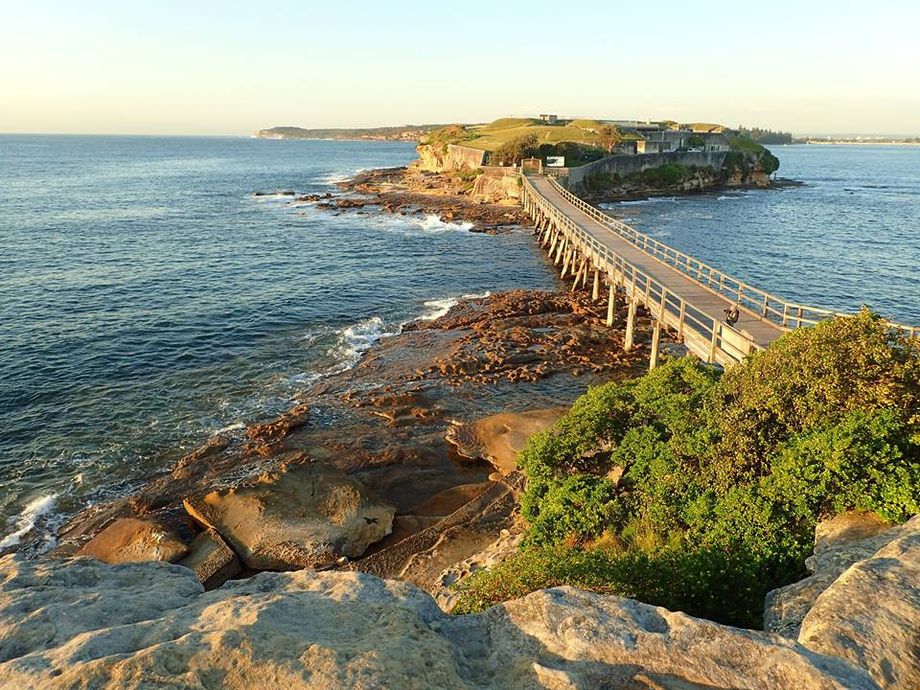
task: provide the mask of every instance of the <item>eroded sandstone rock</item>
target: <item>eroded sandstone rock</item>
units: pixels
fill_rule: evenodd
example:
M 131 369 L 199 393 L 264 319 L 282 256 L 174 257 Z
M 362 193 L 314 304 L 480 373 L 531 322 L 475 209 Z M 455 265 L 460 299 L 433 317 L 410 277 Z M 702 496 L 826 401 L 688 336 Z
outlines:
M 895 537 L 871 556 L 852 565 L 819 595 L 803 620 L 798 640 L 806 647 L 817 652 L 845 659 L 867 670 L 882 688 L 898 690 L 915 690 L 920 687 L 920 515 L 903 525 L 882 534 Z
M 517 455 L 526 445 L 531 436 L 549 427 L 565 414 L 568 408 L 551 408 L 540 410 L 532 410 L 519 413 L 498 413 L 469 424 L 456 424 L 447 431 L 446 439 L 455 446 L 460 455 L 474 459 L 485 459 L 504 475 L 517 469 Z
M 452 617 L 442 613 L 428 595 L 411 585 L 356 573 L 325 572 L 265 573 L 205 593 L 190 570 L 161 563 L 108 565 L 87 559 L 25 562 L 10 556 L 0 560 L 0 688 L 83 688 L 118 690 L 159 687 L 298 689 L 353 688 L 461 689 L 466 688 L 708 688 L 827 690 L 874 690 L 878 686 L 853 664 L 809 651 L 795 642 L 763 633 L 735 629 L 625 599 L 563 588 L 541 591 L 475 615 Z
M 228 579 L 241 572 L 241 565 L 238 557 L 215 530 L 208 529 L 198 535 L 189 547 L 189 554 L 176 563 L 192 570 L 206 588 L 212 589 L 221 585 Z
M 814 555 L 806 559 L 806 565 L 813 574 L 809 577 L 787 586 L 768 592 L 765 604 L 764 629 L 794 639 L 798 637 L 801 623 L 819 595 L 829 587 L 841 574 L 858 561 L 867 558 L 908 529 L 906 525 L 892 528 L 874 514 L 857 511 L 851 511 L 819 523 L 816 527 L 816 543 Z
M 204 527 L 216 530 L 231 546 L 249 568 L 260 570 L 286 570 L 330 565 L 343 556 L 354 558 L 363 554 L 367 547 L 390 533 L 395 508 L 381 500 L 361 482 L 328 465 L 307 463 L 286 465 L 277 471 L 264 474 L 255 481 L 238 487 L 187 499 L 184 504 L 190 515 Z
M 144 561 L 178 561 L 188 552 L 188 548 L 173 531 L 153 520 L 133 518 L 119 518 L 109 525 L 78 550 L 78 555 L 87 556 L 109 563 L 118 563 Z

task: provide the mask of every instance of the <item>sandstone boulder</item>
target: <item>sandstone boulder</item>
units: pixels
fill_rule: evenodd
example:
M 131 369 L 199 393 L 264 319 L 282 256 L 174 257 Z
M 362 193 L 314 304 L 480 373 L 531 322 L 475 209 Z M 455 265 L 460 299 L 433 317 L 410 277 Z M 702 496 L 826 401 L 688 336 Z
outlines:
M 190 515 L 205 528 L 214 529 L 225 539 L 248 567 L 257 570 L 286 570 L 330 565 L 343 556 L 354 558 L 363 554 L 367 547 L 391 532 L 395 508 L 381 500 L 359 481 L 328 465 L 307 463 L 282 466 L 280 470 L 265 474 L 252 483 L 187 499 L 183 502 Z
M 794 639 L 798 637 L 801 622 L 813 605 L 818 596 L 834 582 L 841 574 L 858 561 L 867 558 L 908 529 L 907 525 L 893 528 L 874 514 L 857 511 L 852 511 L 821 522 L 816 526 L 816 543 L 814 555 L 806 559 L 806 564 L 812 575 L 800 581 L 767 593 L 765 605 L 764 629 Z
M 448 441 L 454 445 L 460 455 L 474 459 L 485 459 L 504 475 L 517 469 L 517 455 L 526 445 L 531 436 L 549 427 L 565 414 L 568 408 L 551 408 L 515 413 L 500 413 L 489 416 L 470 424 L 455 424 L 449 429 L 446 437 Z
M 78 550 L 78 555 L 88 556 L 109 563 L 118 563 L 144 561 L 178 561 L 188 552 L 188 548 L 172 531 L 153 520 L 133 518 L 120 518 L 109 525 Z
M 241 565 L 238 557 L 215 530 L 209 529 L 198 535 L 189 547 L 189 555 L 176 563 L 192 570 L 206 588 L 212 589 L 221 585 L 228 579 L 241 572 Z
M 108 565 L 87 559 L 27 561 L 8 556 L 0 561 L 0 688 L 95 688 L 106 690 L 164 687 L 296 689 L 360 688 L 617 688 L 626 690 L 644 688 L 768 688 L 877 690 L 877 686 L 864 672 L 845 661 L 820 655 L 782 637 L 727 627 L 626 599 L 563 588 L 541 591 L 475 615 L 452 617 L 441 612 L 429 596 L 412 585 L 355 573 L 326 572 L 264 573 L 205 593 L 191 570 L 162 563 Z
M 914 690 L 920 687 L 920 515 L 900 527 L 882 534 L 896 536 L 871 556 L 852 565 L 819 595 L 803 620 L 798 640 L 806 647 L 820 653 L 845 659 L 867 670 L 883 689 Z

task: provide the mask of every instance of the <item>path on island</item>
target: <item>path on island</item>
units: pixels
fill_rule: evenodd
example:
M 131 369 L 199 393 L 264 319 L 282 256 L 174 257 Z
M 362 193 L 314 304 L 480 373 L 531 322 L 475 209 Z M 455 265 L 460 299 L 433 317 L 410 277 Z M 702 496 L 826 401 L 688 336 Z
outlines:
M 656 366 L 661 327 L 672 330 L 688 349 L 705 361 L 725 365 L 735 364 L 754 351 L 762 349 L 791 328 L 812 324 L 835 315 L 833 311 L 790 302 L 752 286 L 658 241 L 603 213 L 565 189 L 555 179 L 527 173 L 525 169 L 522 200 L 525 209 L 535 221 L 540 242 L 555 263 L 562 266 L 562 277 L 574 277 L 573 288 L 593 280 L 593 299 L 599 299 L 601 282 L 608 286 L 608 324 L 612 326 L 617 298 L 625 298 L 629 305 L 624 347 L 633 348 L 636 307 L 643 306 L 653 318 L 650 367 Z M 726 323 L 726 310 L 737 307 L 740 318 L 732 325 Z M 913 336 L 920 336 L 920 328 L 891 324 L 895 328 Z

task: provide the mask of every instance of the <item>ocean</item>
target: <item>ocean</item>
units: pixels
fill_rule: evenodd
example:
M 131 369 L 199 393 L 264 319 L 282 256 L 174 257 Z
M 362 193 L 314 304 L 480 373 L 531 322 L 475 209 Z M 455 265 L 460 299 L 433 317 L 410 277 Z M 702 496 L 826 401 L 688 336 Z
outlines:
M 78 508 L 126 493 L 211 436 L 284 411 L 318 378 L 351 367 L 371 345 L 413 319 L 437 317 L 462 297 L 513 288 L 553 289 L 558 281 L 527 230 L 492 236 L 469 232 L 469 224 L 443 222 L 432 216 L 396 216 L 373 210 L 332 213 L 293 200 L 292 195 L 336 191 L 335 183 L 363 169 L 403 165 L 414 157 L 414 146 L 404 143 L 259 140 L 239 138 L 43 136 L 6 135 L 0 143 L 0 550 L 49 547 L 60 524 Z M 920 147 L 776 147 L 782 174 L 805 184 L 780 190 L 744 190 L 612 205 L 611 212 L 658 238 L 784 297 L 848 311 L 866 302 L 888 317 L 920 324 L 920 203 Z

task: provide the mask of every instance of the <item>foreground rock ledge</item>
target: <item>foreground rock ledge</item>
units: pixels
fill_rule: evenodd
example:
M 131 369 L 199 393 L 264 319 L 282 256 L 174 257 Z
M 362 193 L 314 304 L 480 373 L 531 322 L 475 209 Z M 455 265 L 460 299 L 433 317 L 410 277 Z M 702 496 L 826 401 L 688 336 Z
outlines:
M 362 555 L 369 545 L 378 541 L 391 531 L 395 508 L 378 497 L 360 481 L 331 466 L 307 463 L 287 465 L 275 472 L 266 473 L 253 482 L 234 488 L 186 499 L 184 505 L 188 513 L 206 529 L 213 529 L 227 541 L 247 567 L 258 570 L 287 570 L 328 566 L 342 556 L 354 558 Z
M 357 573 L 328 572 L 262 573 L 206 593 L 191 570 L 164 562 L 109 565 L 91 559 L 26 561 L 10 556 L 0 559 L 0 688 L 185 688 L 438 688 L 696 688 L 877 689 L 865 672 L 842 660 L 818 654 L 782 637 L 723 626 L 626 599 L 562 588 L 540 591 L 476 615 L 452 617 L 441 612 L 429 595 L 412 585 Z

